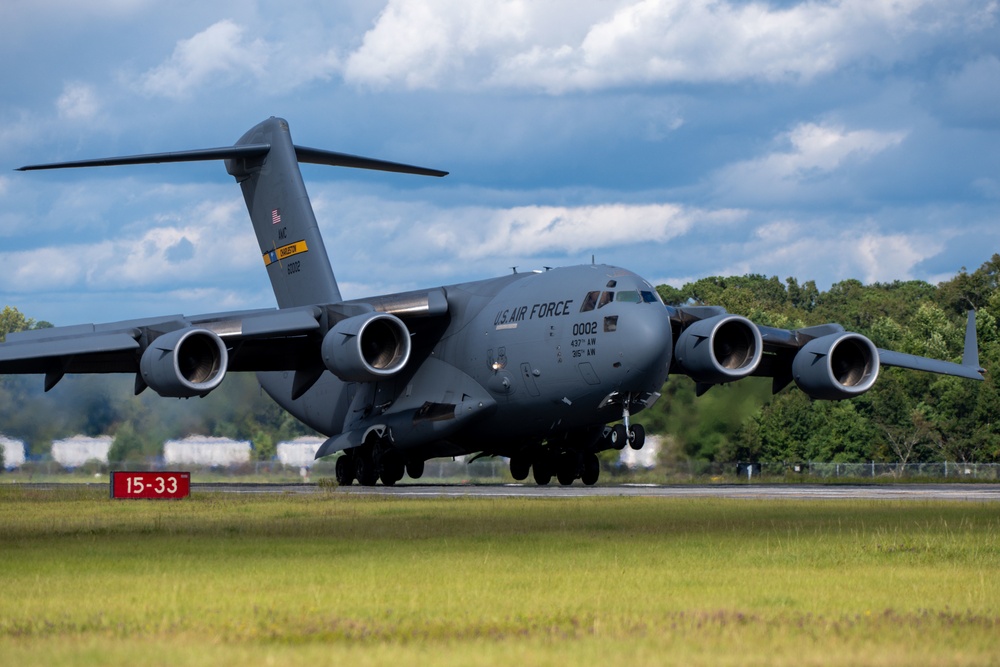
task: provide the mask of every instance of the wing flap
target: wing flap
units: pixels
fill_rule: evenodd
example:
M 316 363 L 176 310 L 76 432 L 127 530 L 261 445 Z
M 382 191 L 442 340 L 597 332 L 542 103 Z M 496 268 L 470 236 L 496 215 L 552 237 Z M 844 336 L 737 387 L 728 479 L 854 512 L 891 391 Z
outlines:
M 322 311 L 317 307 L 298 308 L 272 311 L 259 314 L 242 320 L 241 331 L 242 336 L 248 338 L 276 336 L 284 336 L 312 332 L 320 329 L 319 317 Z
M 64 372 L 123 372 L 118 359 L 127 359 L 131 366 L 137 366 L 136 351 L 140 349 L 140 344 L 132 333 L 119 332 L 106 334 L 98 333 L 34 341 L 12 342 L 0 346 L 0 373 L 32 374 L 37 373 L 52 374 L 57 367 Z M 92 357 L 91 363 L 86 363 L 82 358 Z

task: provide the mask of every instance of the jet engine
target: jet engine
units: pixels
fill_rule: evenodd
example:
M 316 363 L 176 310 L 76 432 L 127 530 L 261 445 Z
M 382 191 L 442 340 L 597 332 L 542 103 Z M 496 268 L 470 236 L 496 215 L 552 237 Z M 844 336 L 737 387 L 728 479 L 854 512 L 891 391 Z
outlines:
M 183 398 L 205 395 L 217 387 L 223 380 L 228 366 L 228 353 L 225 345 L 218 335 L 206 329 L 184 328 L 165 334 L 155 339 L 144 352 L 140 360 L 140 372 L 142 380 L 161 396 Z
M 400 371 L 408 361 L 411 350 L 410 336 L 406 325 L 394 315 L 383 313 L 369 313 L 340 320 L 325 336 L 320 349 L 325 366 L 341 380 L 362 382 L 373 381 L 390 376 Z
M 699 383 L 717 384 L 734 381 L 751 374 L 758 366 L 762 357 L 763 347 L 761 335 L 757 327 L 747 318 L 732 314 L 723 314 L 695 322 L 680 333 L 675 346 L 675 361 L 683 372 Z
M 875 384 L 880 368 L 878 351 L 869 339 L 857 333 L 841 332 L 817 338 L 809 342 L 798 351 L 792 362 L 792 373 L 797 386 L 813 399 L 836 400 L 850 398 L 866 393 Z

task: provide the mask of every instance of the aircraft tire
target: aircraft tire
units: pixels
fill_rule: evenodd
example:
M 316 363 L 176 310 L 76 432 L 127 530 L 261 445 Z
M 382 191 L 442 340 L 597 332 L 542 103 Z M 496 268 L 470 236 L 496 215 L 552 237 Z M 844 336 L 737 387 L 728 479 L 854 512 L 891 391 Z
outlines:
M 608 440 L 612 447 L 617 450 L 623 450 L 628 441 L 628 434 L 624 425 L 622 424 L 617 424 L 612 429 L 608 436 Z
M 353 484 L 354 480 L 354 463 L 351 456 L 346 453 L 338 458 L 335 465 L 335 477 L 339 486 L 349 486 Z
M 637 451 L 642 449 L 645 439 L 645 432 L 644 427 L 640 424 L 634 424 L 628 438 L 629 445 L 632 449 Z
M 596 454 L 588 454 L 584 456 L 583 469 L 581 477 L 582 482 L 588 486 L 592 486 L 598 481 L 600 473 L 600 463 Z
M 405 465 L 405 472 L 411 479 L 420 479 L 424 473 L 425 461 L 417 459 L 409 459 Z
M 558 460 L 556 475 L 560 484 L 564 486 L 569 486 L 574 482 L 577 476 L 577 470 L 578 466 L 576 458 L 573 454 L 565 454 Z
M 378 480 L 378 473 L 371 452 L 358 452 L 355 456 L 355 476 L 361 486 L 374 486 Z
M 510 458 L 509 469 L 514 480 L 519 481 L 524 481 L 529 475 L 531 467 L 530 461 L 526 458 L 522 456 L 515 456 Z
M 396 452 L 390 450 L 382 455 L 379 462 L 379 476 L 384 485 L 390 486 L 401 480 L 405 473 L 405 464 Z
M 552 473 L 551 469 L 547 462 L 536 460 L 532 466 L 533 477 L 536 483 L 541 486 L 547 485 L 551 481 Z

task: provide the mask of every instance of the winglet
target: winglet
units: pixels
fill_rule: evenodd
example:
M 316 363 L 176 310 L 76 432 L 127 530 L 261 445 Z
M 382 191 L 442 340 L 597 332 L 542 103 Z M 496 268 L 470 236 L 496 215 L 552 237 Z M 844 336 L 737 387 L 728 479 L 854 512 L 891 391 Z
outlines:
M 962 360 L 962 365 L 971 368 L 976 369 L 981 375 L 986 371 L 980 367 L 976 326 L 976 315 L 974 310 L 970 310 L 968 314 L 963 355 Z

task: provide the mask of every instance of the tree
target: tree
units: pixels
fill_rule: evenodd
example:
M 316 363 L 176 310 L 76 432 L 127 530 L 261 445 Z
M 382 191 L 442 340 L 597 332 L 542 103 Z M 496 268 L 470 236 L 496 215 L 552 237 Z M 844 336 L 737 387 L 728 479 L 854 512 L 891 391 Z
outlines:
M 931 443 L 933 439 L 933 424 L 915 403 L 913 397 L 905 392 L 896 373 L 884 373 L 879 382 L 878 391 L 873 390 L 871 404 L 872 421 L 881 436 L 881 440 L 895 461 L 905 466 L 918 451 L 919 446 Z
M 144 444 L 141 438 L 137 434 L 135 429 L 131 423 L 123 423 L 118 429 L 108 453 L 108 460 L 113 463 L 121 462 L 142 460 L 144 457 Z
M 33 328 L 35 321 L 27 317 L 18 310 L 8 305 L 4 307 L 0 314 L 0 341 L 3 341 L 9 333 L 24 331 Z

